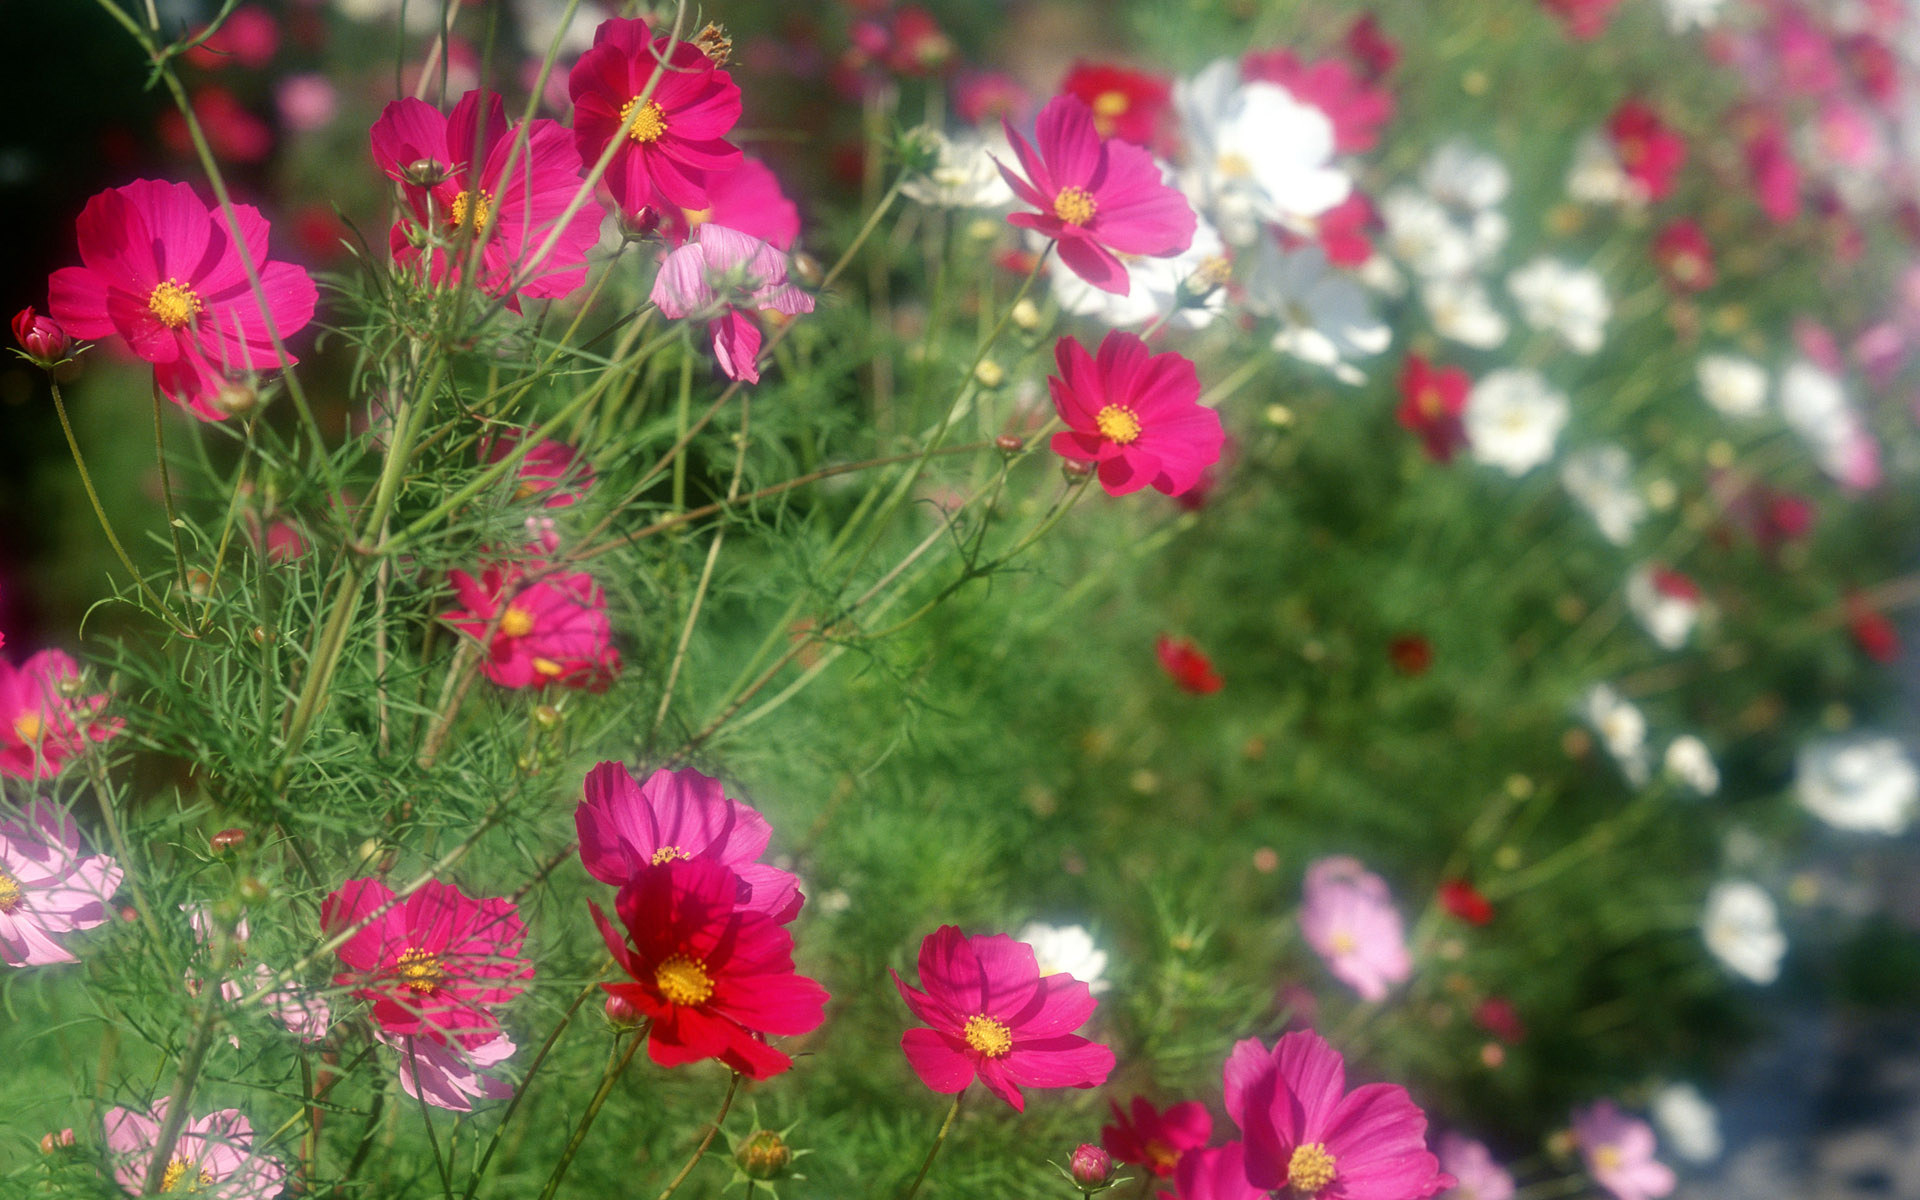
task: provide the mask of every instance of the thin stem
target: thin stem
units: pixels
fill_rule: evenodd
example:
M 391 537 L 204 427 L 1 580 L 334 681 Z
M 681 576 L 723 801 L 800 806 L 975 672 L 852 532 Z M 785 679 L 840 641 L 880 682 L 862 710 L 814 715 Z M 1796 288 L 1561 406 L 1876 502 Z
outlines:
M 929 1172 L 960 1110 L 966 1091 L 965 1087 L 955 1095 L 954 1099 L 919 1171 L 912 1183 L 902 1195 L 901 1200 L 913 1200 Z
M 601 1082 L 539 1196 L 539 1200 L 552 1200 L 589 1130 L 614 1087 L 627 1068 L 639 1046 L 647 1040 L 648 1026 L 643 1026 L 634 1031 L 624 1052 L 619 1054 L 616 1061 L 610 1062 Z
M 156 378 L 152 391 L 156 452 L 167 525 L 176 564 L 178 583 L 183 598 L 192 595 L 188 589 L 186 564 L 179 534 L 180 525 L 175 507 L 164 445 L 162 398 Z
M 510 1125 L 516 1112 L 528 1093 L 535 1078 L 552 1049 L 577 1012 L 598 986 L 596 980 L 588 983 L 574 999 L 542 1044 L 528 1069 L 526 1076 L 507 1105 L 464 1191 L 463 1200 L 472 1200 L 488 1169 L 506 1128 Z
M 414 1038 L 407 1037 L 407 1054 L 416 1080 L 415 1093 L 437 1172 L 441 1180 L 443 1194 L 451 1199 L 452 1193 L 451 1179 L 446 1161 L 442 1156 L 430 1109 L 425 1098 L 424 1091 L 418 1086 L 419 1068 Z
M 729 1084 L 718 1111 L 707 1128 L 703 1138 L 689 1159 L 656 1200 L 668 1200 L 684 1181 L 704 1155 L 717 1135 L 731 1107 L 741 1076 L 737 1071 L 730 1074 Z

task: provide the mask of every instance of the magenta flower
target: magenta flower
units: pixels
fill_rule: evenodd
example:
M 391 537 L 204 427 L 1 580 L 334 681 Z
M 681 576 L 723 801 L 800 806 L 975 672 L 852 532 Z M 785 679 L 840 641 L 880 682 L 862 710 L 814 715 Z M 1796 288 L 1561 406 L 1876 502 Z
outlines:
M 1224 1069 L 1225 1106 L 1245 1137 L 1247 1182 L 1264 1191 L 1286 1188 L 1299 1200 L 1424 1200 L 1454 1185 L 1425 1144 L 1426 1117 L 1400 1085 L 1371 1084 L 1346 1092 L 1344 1059 L 1323 1039 L 1309 1030 L 1283 1035 L 1272 1050 L 1252 1038 L 1236 1044 Z
M 114 859 L 104 855 L 83 855 L 78 829 L 71 816 L 46 799 L 35 799 L 23 813 L 0 823 L 0 961 L 15 967 L 74 962 L 79 960 L 61 943 L 65 935 L 97 927 L 108 920 L 107 902 L 122 882 L 124 871 Z
M 451 572 L 449 577 L 462 608 L 442 616 L 450 626 L 474 638 L 488 637 L 487 652 L 480 669 L 487 680 L 506 688 L 543 687 L 550 683 L 591 690 L 603 690 L 620 670 L 621 658 L 613 646 L 604 595 L 591 576 L 583 572 L 540 574 L 513 563 L 486 563 L 478 579 L 462 571 Z
M 1610 1100 L 1601 1100 L 1573 1114 L 1572 1133 L 1589 1174 L 1603 1188 L 1619 1200 L 1657 1200 L 1672 1193 L 1677 1181 L 1673 1171 L 1655 1158 L 1656 1140 L 1651 1125 L 1622 1113 Z
M 274 350 L 272 334 L 285 343 L 312 321 L 317 298 L 314 282 L 300 266 L 267 260 L 269 225 L 252 206 L 235 204 L 232 226 L 219 206 L 209 208 L 188 184 L 140 180 L 94 195 L 77 220 L 78 249 L 85 266 L 58 269 L 50 278 L 49 311 L 69 335 L 82 338 L 124 337 L 138 357 L 153 364 L 160 392 L 204 421 L 218 421 L 228 414 L 212 401 L 225 379 L 279 369 L 298 361 Z M 260 294 L 252 292 L 242 251 L 260 277 Z
M 1101 1133 L 1102 1144 L 1120 1161 L 1143 1166 L 1155 1176 L 1167 1178 L 1188 1151 L 1205 1146 L 1212 1134 L 1212 1119 L 1204 1104 L 1194 1101 L 1176 1103 L 1162 1112 L 1144 1097 L 1136 1096 L 1124 1114 L 1116 1101 L 1109 1101 L 1115 1123 L 1103 1126 Z
M 761 913 L 784 925 L 798 915 L 803 902 L 798 879 L 790 873 L 757 861 L 771 840 L 771 826 L 756 810 L 725 795 L 719 781 L 692 769 L 656 770 L 640 785 L 620 762 L 601 762 L 586 775 L 585 799 L 575 812 L 582 861 L 590 876 L 621 888 L 635 880 L 647 867 L 678 859 L 708 859 L 729 868 L 742 883 L 738 908 Z
M 1235 1141 L 1212 1149 L 1196 1148 L 1182 1155 L 1173 1174 L 1175 1191 L 1158 1193 L 1160 1200 L 1268 1200 L 1268 1192 L 1248 1182 L 1245 1145 Z
M 1450 1131 L 1439 1138 L 1438 1155 L 1442 1169 L 1456 1178 L 1454 1190 L 1447 1193 L 1446 1200 L 1513 1200 L 1516 1189 L 1512 1175 L 1498 1164 L 1484 1143 Z
M 475 1099 L 500 1099 L 513 1095 L 513 1085 L 486 1072 L 506 1061 L 514 1052 L 517 1046 L 502 1032 L 483 1029 L 448 1035 L 445 1042 L 430 1036 L 403 1037 L 376 1030 L 374 1038 L 397 1052 L 399 1082 L 404 1094 L 433 1106 L 459 1112 L 472 1112 Z
M 1128 141 L 1100 138 L 1092 110 L 1077 96 L 1061 95 L 1048 102 L 1039 114 L 1036 127 L 1038 150 L 1003 120 L 1003 127 L 1026 177 L 1000 163 L 999 170 L 1017 196 L 1041 211 L 1009 215 L 1009 222 L 1057 241 L 1061 260 L 1094 287 L 1120 295 L 1129 294 L 1130 277 L 1118 255 L 1168 257 L 1189 249 L 1198 220 L 1180 191 L 1166 184 L 1149 151 Z
M 620 141 L 603 179 L 622 211 L 632 215 L 647 207 L 699 210 L 709 207 L 711 179 L 736 167 L 742 154 L 724 138 L 741 117 L 740 88 L 696 46 L 683 40 L 668 53 L 669 36 L 653 36 L 646 21 L 638 19 L 608 19 L 597 28 L 593 45 L 572 68 L 567 87 L 574 104 L 574 135 L 579 158 L 591 168 L 616 138 Z
M 930 1027 L 908 1029 L 901 1046 L 920 1081 L 937 1093 L 957 1094 L 977 1079 L 1017 1111 L 1024 1111 L 1023 1086 L 1091 1088 L 1104 1083 L 1116 1062 L 1111 1048 L 1073 1033 L 1089 1020 L 1097 1007 L 1088 986 L 1063 973 L 1041 976 L 1033 948 L 1006 935 L 967 936 L 949 924 L 925 938 L 919 953 L 919 973 L 924 992 L 910 987 L 894 972 L 894 981 L 909 1009 Z
M 597 203 L 585 202 L 563 226 L 559 224 L 583 180 L 579 159 L 566 129 L 550 119 L 533 119 L 522 137 L 519 122 L 509 125 L 500 95 L 469 90 L 447 117 L 422 100 L 407 98 L 389 103 L 369 132 L 373 155 L 380 170 L 400 186 L 408 211 L 390 230 L 390 248 L 396 262 L 410 266 L 426 259 L 426 277 L 435 285 L 458 281 L 476 237 L 482 239 L 476 285 L 486 294 L 504 297 L 508 307 L 519 312 L 519 299 L 565 297 L 586 281 L 586 253 L 597 244 L 602 213 Z M 557 227 L 562 231 L 546 257 L 535 259 Z M 431 173 L 423 177 L 418 170 L 421 163 L 431 164 Z
M 77 664 L 71 657 L 58 649 L 37 652 L 18 667 L 0 659 L 0 774 L 25 779 L 51 779 L 90 742 L 103 742 L 119 733 L 125 723 L 98 717 L 108 698 L 103 693 L 85 697 L 76 692 L 81 681 Z
M 756 362 L 762 334 L 749 312 L 769 309 L 790 316 L 814 311 L 814 298 L 788 281 L 786 256 L 767 242 L 711 222 L 699 225 L 687 242 L 667 256 L 659 270 L 649 298 L 671 319 L 710 315 L 714 352 L 723 372 L 732 379 L 755 384 L 760 380 Z
M 160 1181 L 159 1194 L 190 1193 L 220 1200 L 267 1200 L 283 1191 L 287 1172 L 280 1161 L 253 1151 L 254 1133 L 248 1120 L 238 1109 L 224 1109 L 183 1125 Z M 169 1099 L 161 1096 L 147 1114 L 118 1106 L 109 1110 L 104 1119 L 106 1147 L 113 1161 L 115 1181 L 133 1196 L 147 1196 L 146 1181 L 160 1129 L 168 1113 Z
M 1336 977 L 1354 989 L 1365 1000 L 1375 1003 L 1385 998 L 1392 986 L 1405 981 L 1413 971 L 1401 919 L 1385 882 L 1351 857 L 1340 856 L 1318 860 L 1307 869 L 1300 921 L 1304 937 Z
M 498 1033 L 496 1010 L 523 990 L 517 981 L 532 978 L 534 968 L 519 957 L 525 929 L 513 903 L 505 898 L 474 900 L 448 884 L 432 881 L 397 905 L 394 892 L 378 879 L 350 880 L 323 900 L 320 925 L 329 934 L 355 925 L 380 912 L 335 951 L 349 970 L 335 975 L 335 983 L 373 1004 L 371 1017 L 384 1033 L 400 1036 L 442 1037 L 475 1031 Z
M 763 240 L 779 251 L 790 251 L 801 230 L 800 213 L 792 200 L 787 197 L 773 171 L 757 158 L 744 155 L 737 169 L 708 179 L 709 205 L 700 210 L 672 209 L 662 214 L 661 232 L 675 246 L 685 241 L 694 229 L 709 222 Z
M 591 464 L 570 445 L 549 439 L 537 443 L 521 459 L 517 469 L 516 500 L 538 499 L 545 508 L 569 508 L 582 498 L 592 486 L 595 476 Z M 480 460 L 486 463 L 499 462 L 517 449 L 524 431 L 507 430 L 483 439 L 479 449 Z
M 1076 339 L 1061 339 L 1055 351 L 1059 374 L 1048 379 L 1054 405 L 1068 431 L 1052 435 L 1052 451 L 1071 461 L 1096 464 L 1099 480 L 1110 495 L 1123 496 L 1146 486 L 1172 496 L 1192 489 L 1219 458 L 1226 438 L 1217 412 L 1199 404 L 1199 382 L 1193 363 L 1177 353 L 1150 354 L 1142 338 L 1116 330 L 1107 334 L 1094 357 Z

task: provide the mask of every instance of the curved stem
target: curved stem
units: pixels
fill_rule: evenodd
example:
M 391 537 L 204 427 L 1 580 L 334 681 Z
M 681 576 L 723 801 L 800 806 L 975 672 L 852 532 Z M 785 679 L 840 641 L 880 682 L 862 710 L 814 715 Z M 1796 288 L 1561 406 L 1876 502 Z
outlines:
M 648 1028 L 644 1026 L 634 1031 L 624 1052 L 619 1054 L 616 1062 L 611 1060 L 600 1084 L 549 1177 L 539 1196 L 539 1200 L 552 1200 L 593 1123 L 614 1087 L 627 1068 L 639 1046 L 647 1040 Z
M 174 502 L 169 470 L 164 446 L 162 397 L 156 377 L 152 391 L 156 453 L 168 531 L 176 563 L 177 579 L 183 598 L 192 596 L 188 586 L 186 565 L 179 535 L 180 526 Z
M 966 1091 L 965 1087 L 955 1095 L 953 1102 L 919 1171 L 912 1183 L 902 1195 L 901 1200 L 912 1200 L 924 1181 L 960 1110 Z
M 725 1095 L 718 1111 L 709 1125 L 703 1138 L 690 1158 L 656 1200 L 668 1200 L 688 1176 L 704 1155 L 718 1133 L 729 1111 L 741 1077 L 738 1072 L 733 1072 Z

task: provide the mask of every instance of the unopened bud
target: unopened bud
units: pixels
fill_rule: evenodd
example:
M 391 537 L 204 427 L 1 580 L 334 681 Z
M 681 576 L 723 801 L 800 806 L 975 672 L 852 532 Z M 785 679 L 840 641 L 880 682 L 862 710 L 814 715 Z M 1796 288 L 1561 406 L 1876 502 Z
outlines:
M 628 999 L 616 994 L 610 994 L 604 1004 L 605 1015 L 609 1022 L 619 1027 L 630 1027 L 640 1025 L 645 1019 L 644 1013 Z
M 213 581 L 211 575 L 204 570 L 192 569 L 187 572 L 187 582 L 189 591 L 197 598 L 203 599 L 210 595 Z
M 69 1127 L 56 1134 L 51 1132 L 44 1134 L 40 1142 L 40 1149 L 43 1154 L 51 1155 L 61 1150 L 73 1147 L 75 1143 L 74 1131 Z
M 793 1152 L 778 1132 L 770 1130 L 762 1130 L 753 1134 L 740 1144 L 735 1153 L 735 1161 L 748 1177 L 755 1180 L 771 1180 L 777 1178 L 788 1168 L 794 1157 Z
M 1068 459 L 1062 462 L 1062 473 L 1069 484 L 1077 485 L 1085 482 L 1093 476 L 1095 471 L 1095 463 Z
M 806 289 L 818 289 L 824 282 L 824 272 L 818 259 L 804 252 L 794 252 L 791 257 L 789 265 L 789 276 Z
M 716 23 L 708 22 L 693 39 L 694 44 L 711 60 L 716 67 L 724 67 L 730 59 L 732 48 L 732 41 L 724 27 Z
M 449 166 L 431 158 L 421 158 L 411 163 L 401 171 L 407 182 L 423 188 L 431 188 L 446 180 L 449 174 Z
M 995 438 L 994 443 L 997 449 L 1004 454 L 1013 455 L 1024 449 L 1024 441 L 1020 437 L 1009 434 L 1004 434 Z
M 270 889 L 257 877 L 249 875 L 239 882 L 238 891 L 240 899 L 249 906 L 257 906 L 264 903 L 271 898 Z
M 974 370 L 975 379 L 986 388 L 998 388 L 1005 380 L 1005 371 L 998 363 L 991 359 L 982 359 L 976 366 Z
M 215 389 L 212 399 L 213 405 L 229 416 L 247 416 L 259 406 L 259 395 L 256 389 L 247 382 L 238 380 L 225 380 Z
M 227 853 L 238 849 L 245 843 L 247 835 L 245 830 L 238 828 L 228 828 L 213 834 L 209 839 L 211 847 L 215 853 Z
M 1070 1159 L 1069 1172 L 1074 1183 L 1085 1192 L 1090 1193 L 1103 1190 L 1111 1185 L 1115 1169 L 1115 1164 L 1110 1154 L 1100 1146 L 1089 1143 L 1076 1147 Z
M 275 638 L 273 631 L 262 625 L 255 625 L 249 632 L 249 638 L 257 646 L 263 647 L 273 642 Z
M 541 728 L 550 730 L 556 728 L 564 719 L 561 711 L 552 705 L 542 704 L 533 709 L 532 718 Z
M 620 211 L 617 217 L 617 224 L 623 240 L 630 242 L 644 241 L 656 235 L 663 216 L 657 208 L 643 205 L 634 212 Z
M 1232 265 L 1224 256 L 1215 255 L 1204 258 L 1195 271 L 1182 282 L 1180 288 L 1180 298 L 1183 305 L 1198 306 L 1231 279 Z
M 1013 306 L 1010 315 L 1012 322 L 1022 330 L 1031 332 L 1038 328 L 1041 318 L 1039 307 L 1030 299 L 1023 298 Z
M 62 326 L 49 317 L 39 314 L 30 306 L 23 309 L 13 318 L 12 327 L 15 338 L 28 357 L 42 367 L 49 367 L 67 356 L 71 342 Z

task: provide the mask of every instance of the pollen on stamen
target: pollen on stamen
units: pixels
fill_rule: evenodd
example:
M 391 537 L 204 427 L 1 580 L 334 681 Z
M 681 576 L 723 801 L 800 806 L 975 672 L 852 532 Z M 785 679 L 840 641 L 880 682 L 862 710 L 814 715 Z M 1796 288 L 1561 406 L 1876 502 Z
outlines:
M 395 968 L 395 973 L 404 987 L 418 994 L 430 994 L 438 989 L 447 973 L 443 963 L 439 956 L 430 951 L 411 947 L 400 956 Z
M 1322 1143 L 1307 1143 L 1296 1147 L 1289 1159 L 1287 1185 L 1298 1197 L 1315 1197 L 1333 1182 L 1336 1174 L 1336 1160 Z
M 638 96 L 627 102 L 620 111 L 620 120 L 631 140 L 645 144 L 655 142 L 666 133 L 667 127 L 663 109 L 657 101 L 649 99 L 642 103 Z
M 966 1021 L 963 1031 L 964 1039 L 970 1047 L 987 1058 L 999 1058 L 1009 1053 L 1012 1045 L 1011 1032 L 1005 1024 L 985 1014 L 975 1014 Z
M 1107 405 L 1098 411 L 1095 418 L 1096 427 L 1102 436 L 1119 445 L 1129 445 L 1141 436 L 1142 427 L 1138 417 L 1130 408 L 1118 405 Z
M 1092 194 L 1084 188 L 1069 186 L 1060 190 L 1055 197 L 1053 208 L 1056 216 L 1069 225 L 1084 226 L 1092 220 L 1097 210 L 1097 204 Z
M 165 326 L 175 329 L 184 328 L 204 309 L 201 300 L 190 287 L 172 277 L 156 285 L 149 297 L 148 310 Z
M 672 861 L 690 859 L 691 855 L 683 848 L 677 845 L 668 845 L 660 848 L 655 851 L 651 858 L 652 865 L 662 865 Z
M 507 637 L 526 637 L 534 628 L 534 619 L 531 613 L 519 607 L 509 606 L 501 617 L 498 628 L 500 634 Z
M 45 721 L 41 714 L 32 710 L 21 713 L 13 722 L 13 730 L 18 740 L 24 743 L 34 743 L 40 740 L 45 730 Z
M 694 1006 L 706 1002 L 713 993 L 713 982 L 702 964 L 682 955 L 673 955 L 660 964 L 655 973 L 655 983 L 662 996 L 670 1003 L 681 1006 Z
M 18 906 L 22 897 L 22 888 L 16 879 L 3 870 L 0 870 L 0 914 L 11 914 Z
M 494 197 L 484 190 L 479 190 L 477 204 L 473 203 L 472 193 L 462 189 L 454 198 L 450 207 L 450 222 L 455 229 L 467 228 L 470 215 L 472 219 L 471 228 L 476 232 L 484 231 L 490 223 L 494 206 Z

